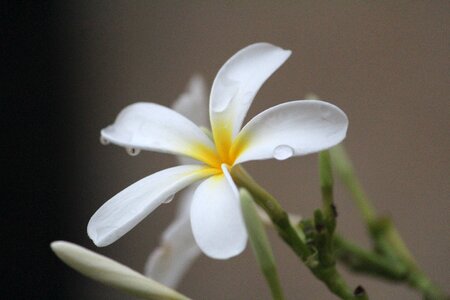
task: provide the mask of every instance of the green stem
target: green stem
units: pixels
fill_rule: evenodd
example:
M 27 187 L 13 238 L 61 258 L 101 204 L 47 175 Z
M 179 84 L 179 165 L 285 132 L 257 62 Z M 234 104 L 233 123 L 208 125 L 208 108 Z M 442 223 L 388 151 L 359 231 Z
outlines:
M 336 227 L 336 220 L 337 214 L 333 199 L 333 176 L 332 171 L 331 160 L 329 151 L 326 150 L 319 153 L 319 161 L 320 183 L 321 190 L 326 226 L 331 236 L 334 232 Z
M 315 276 L 323 282 L 329 289 L 329 290 L 342 299 L 348 300 L 355 299 L 362 299 L 356 297 L 336 269 L 334 264 L 326 267 L 317 262 L 317 254 L 308 247 L 305 242 L 298 233 L 296 229 L 292 225 L 289 220 L 287 213 L 282 208 L 276 199 L 255 182 L 247 172 L 239 166 L 234 166 L 231 172 L 233 179 L 237 185 L 248 190 L 258 205 L 263 208 L 274 224 L 279 234 L 282 238 L 302 260 Z
M 288 215 L 282 208 L 276 199 L 255 182 L 245 170 L 239 166 L 236 166 L 232 168 L 231 174 L 236 184 L 247 189 L 254 198 L 255 202 L 265 211 L 275 225 L 278 232 L 285 242 L 289 244 L 296 254 L 304 260 L 307 260 L 311 253 L 305 243 L 300 237 L 290 222 Z
M 283 300 L 284 298 L 281 286 L 279 279 L 275 261 L 264 227 L 256 209 L 253 198 L 247 190 L 241 188 L 240 193 L 241 207 L 249 238 L 251 246 L 257 262 L 260 267 L 262 272 L 265 277 L 274 300 Z
M 440 288 L 435 285 L 430 281 L 426 275 L 419 270 L 414 271 L 416 272 L 411 272 L 410 276 L 408 276 L 407 281 L 410 286 L 415 288 L 420 291 L 421 291 L 424 298 L 424 300 L 446 300 L 450 299 L 450 298 L 441 291 Z
M 342 145 L 338 145 L 329 150 L 332 160 L 334 166 L 340 178 L 351 193 L 355 202 L 367 224 L 372 223 L 376 218 L 376 212 L 374 207 L 369 200 L 360 183 L 356 175 L 350 160 Z
M 404 279 L 408 284 L 421 292 L 425 299 L 448 299 L 434 283 L 418 268 L 416 261 L 399 234 L 391 220 L 384 218 L 377 217 L 376 211 L 365 192 L 357 177 L 351 162 L 343 146 L 339 145 L 330 150 L 333 165 L 336 169 L 337 173 L 344 184 L 350 192 L 365 221 L 368 230 L 374 243 L 375 249 L 381 257 L 386 260 L 382 264 L 389 261 L 396 267 L 405 269 L 407 273 Z M 389 266 L 385 266 L 377 265 L 381 268 L 376 272 L 379 274 L 385 274 L 387 279 L 391 276 L 396 277 L 396 274 L 392 273 Z M 360 258 L 364 257 L 369 265 L 373 267 L 370 263 L 370 256 L 360 251 L 356 251 L 355 247 L 346 248 L 347 250 L 352 249 L 354 254 L 359 254 Z M 340 241 L 342 246 L 349 246 L 345 244 Z M 368 273 L 372 272 L 369 267 Z
M 325 284 L 331 292 L 338 296 L 342 299 L 347 300 L 360 299 L 355 297 L 355 296 L 342 277 L 336 270 L 335 266 L 332 266 L 324 268 L 310 268 L 313 274 Z
M 401 264 L 396 263 L 375 252 L 366 250 L 352 243 L 337 235 L 334 238 L 334 242 L 336 249 L 336 254 L 339 260 L 343 262 L 347 266 L 354 271 L 366 273 L 385 278 L 398 281 L 399 280 L 404 280 L 407 276 L 408 270 Z

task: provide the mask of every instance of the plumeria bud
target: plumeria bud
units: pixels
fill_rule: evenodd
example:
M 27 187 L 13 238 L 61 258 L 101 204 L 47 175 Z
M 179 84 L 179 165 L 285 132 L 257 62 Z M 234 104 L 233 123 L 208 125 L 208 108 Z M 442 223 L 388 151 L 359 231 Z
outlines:
M 189 298 L 127 267 L 113 260 L 72 243 L 63 241 L 56 241 L 50 244 L 53 251 L 64 263 L 84 275 L 90 278 L 138 297 L 146 299 L 171 300 L 188 300 Z

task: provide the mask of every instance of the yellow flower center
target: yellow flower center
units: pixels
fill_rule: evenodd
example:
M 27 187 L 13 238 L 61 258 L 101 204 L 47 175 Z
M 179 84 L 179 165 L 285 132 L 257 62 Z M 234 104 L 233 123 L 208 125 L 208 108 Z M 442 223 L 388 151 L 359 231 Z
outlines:
M 232 128 L 224 121 L 214 125 L 213 138 L 215 145 L 215 149 L 212 149 L 202 144 L 194 145 L 189 153 L 193 157 L 198 160 L 199 160 L 212 167 L 221 170 L 222 163 L 232 167 L 237 158 L 242 151 L 246 143 L 243 143 L 241 138 L 239 144 L 233 143 Z

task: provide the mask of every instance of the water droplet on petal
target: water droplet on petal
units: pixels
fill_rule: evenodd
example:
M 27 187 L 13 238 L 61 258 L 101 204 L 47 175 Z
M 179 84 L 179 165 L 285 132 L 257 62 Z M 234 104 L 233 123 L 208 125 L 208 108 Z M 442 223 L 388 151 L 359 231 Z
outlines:
M 128 153 L 131 156 L 137 156 L 139 154 L 141 150 L 136 148 L 126 148 L 127 155 Z
M 100 143 L 103 145 L 107 145 L 111 142 L 109 140 L 102 136 L 100 136 Z
M 273 152 L 273 157 L 278 160 L 284 160 L 289 158 L 293 156 L 294 154 L 294 149 L 291 147 L 287 145 L 280 145 L 276 147 Z
M 172 202 L 173 198 L 174 200 L 174 195 L 169 196 L 165 201 L 164 199 L 163 204 L 167 204 L 171 202 Z

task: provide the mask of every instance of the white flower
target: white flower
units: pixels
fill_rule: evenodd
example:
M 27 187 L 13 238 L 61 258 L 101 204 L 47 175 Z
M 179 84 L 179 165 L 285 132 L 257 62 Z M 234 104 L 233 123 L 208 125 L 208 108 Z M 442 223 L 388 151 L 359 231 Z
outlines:
M 253 118 L 241 129 L 242 123 L 256 93 L 268 77 L 290 56 L 291 52 L 266 43 L 257 43 L 242 49 L 226 62 L 215 77 L 210 96 L 210 120 L 213 139 L 192 122 L 171 109 L 152 103 L 136 103 L 125 108 L 118 116 L 114 124 L 101 131 L 102 139 L 130 149 L 149 150 L 186 156 L 198 160 L 198 164 L 183 165 L 163 170 L 144 178 L 130 186 L 105 203 L 92 217 L 88 225 L 88 234 L 97 246 L 106 246 L 120 238 L 156 208 L 182 189 L 202 179 L 194 194 L 190 210 L 190 218 L 193 235 L 200 249 L 208 256 L 219 259 L 225 259 L 241 253 L 246 246 L 247 236 L 241 213 L 237 191 L 228 170 L 235 165 L 248 161 L 274 158 L 283 159 L 324 150 L 342 141 L 346 133 L 348 122 L 346 115 L 334 105 L 321 101 L 314 100 L 292 101 L 272 107 Z

